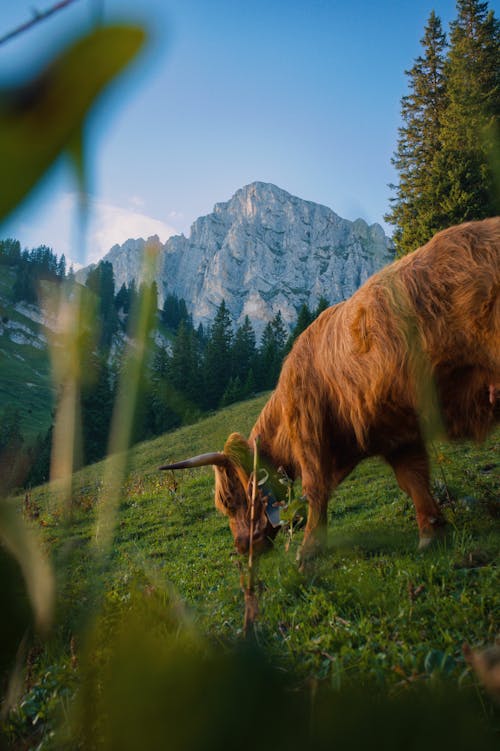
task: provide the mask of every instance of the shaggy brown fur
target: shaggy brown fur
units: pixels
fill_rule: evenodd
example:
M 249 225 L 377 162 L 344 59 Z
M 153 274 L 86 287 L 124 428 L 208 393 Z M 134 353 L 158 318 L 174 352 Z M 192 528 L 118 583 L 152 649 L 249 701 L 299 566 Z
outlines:
M 297 340 L 282 369 L 277 387 L 260 415 L 247 442 L 237 434 L 231 435 L 224 450 L 228 464 L 216 467 L 216 505 L 229 517 L 236 545 L 243 552 L 248 546 L 248 486 L 254 437 L 260 436 L 261 452 L 269 467 L 283 467 L 291 478 L 300 476 L 309 507 L 303 550 L 307 555 L 325 538 L 327 502 L 333 490 L 365 456 L 380 455 L 392 466 L 400 486 L 411 496 L 415 506 L 421 545 L 427 544 L 445 522 L 430 492 L 426 439 L 441 434 L 453 439 L 462 438 L 483 439 L 499 418 L 497 393 L 500 383 L 500 217 L 460 225 L 439 233 L 426 245 L 372 276 L 350 299 L 323 312 Z M 263 502 L 258 509 L 257 541 L 262 544 L 276 533 L 266 519 Z

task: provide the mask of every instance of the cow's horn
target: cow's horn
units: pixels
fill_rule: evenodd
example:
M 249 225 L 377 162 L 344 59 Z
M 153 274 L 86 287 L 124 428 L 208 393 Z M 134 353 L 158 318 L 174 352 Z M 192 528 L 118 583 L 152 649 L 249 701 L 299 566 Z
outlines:
M 213 452 L 196 456 L 189 459 L 159 467 L 160 470 L 165 470 L 184 469 L 210 465 L 227 466 L 230 461 L 224 453 L 220 452 Z

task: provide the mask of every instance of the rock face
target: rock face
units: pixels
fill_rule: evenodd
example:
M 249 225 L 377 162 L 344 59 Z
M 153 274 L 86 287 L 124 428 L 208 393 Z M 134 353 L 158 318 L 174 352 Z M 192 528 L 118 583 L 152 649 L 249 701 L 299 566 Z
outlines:
M 118 291 L 122 284 L 130 282 L 133 278 L 139 281 L 141 274 L 142 261 L 146 242 L 143 238 L 130 239 L 121 245 L 115 244 L 101 260 L 112 262 L 113 268 L 116 292 Z M 76 272 L 77 281 L 84 283 L 90 271 L 95 268 L 96 264 L 92 264 Z M 159 239 L 155 236 L 153 239 L 159 243 Z
M 216 204 L 212 213 L 194 221 L 189 238 L 182 235 L 171 237 L 161 249 L 157 275 L 160 305 L 168 292 L 185 299 L 195 323 L 212 321 L 217 308 L 224 299 L 236 325 L 248 315 L 258 335 L 269 320 L 280 310 L 286 324 L 293 325 L 299 307 L 306 302 L 313 309 L 322 295 L 332 304 L 348 297 L 373 273 L 393 259 L 391 242 L 378 224 L 369 226 L 361 219 L 351 222 L 341 218 L 325 206 L 302 200 L 271 184 L 256 182 L 239 189 L 228 202 Z M 145 240 L 130 240 L 121 246 L 114 246 L 105 258 L 113 263 L 117 288 L 125 281 L 139 277 L 140 260 Z

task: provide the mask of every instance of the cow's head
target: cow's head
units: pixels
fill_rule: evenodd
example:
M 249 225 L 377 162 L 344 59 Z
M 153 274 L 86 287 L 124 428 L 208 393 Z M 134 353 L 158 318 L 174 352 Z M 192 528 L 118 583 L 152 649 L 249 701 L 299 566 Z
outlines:
M 251 507 L 253 483 L 253 452 L 248 443 L 240 434 L 234 433 L 228 438 L 222 452 L 204 454 L 179 462 L 162 466 L 162 470 L 184 469 L 202 466 L 213 465 L 215 473 L 215 504 L 217 509 L 227 516 L 237 550 L 242 554 L 248 552 L 250 543 Z M 256 554 L 262 552 L 270 546 L 280 527 L 278 503 L 281 495 L 276 470 L 261 467 L 258 472 L 258 485 L 254 509 L 254 522 L 253 549 Z

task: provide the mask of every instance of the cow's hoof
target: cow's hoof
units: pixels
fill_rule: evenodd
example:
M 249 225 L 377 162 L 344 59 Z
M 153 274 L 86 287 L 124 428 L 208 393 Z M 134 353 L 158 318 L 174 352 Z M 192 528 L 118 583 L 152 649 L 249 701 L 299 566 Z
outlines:
M 432 546 L 434 546 L 436 542 L 442 540 L 446 533 L 447 528 L 446 521 L 441 517 L 430 519 L 430 525 L 420 533 L 418 550 L 425 550 Z
M 434 535 L 430 536 L 422 536 L 420 537 L 418 546 L 418 550 L 425 550 L 431 546 L 436 542 L 436 537 L 437 536 Z
M 299 571 L 302 573 L 306 572 L 310 565 L 326 548 L 326 534 L 318 534 L 313 536 L 309 536 L 300 548 L 297 554 L 297 561 L 299 565 Z

